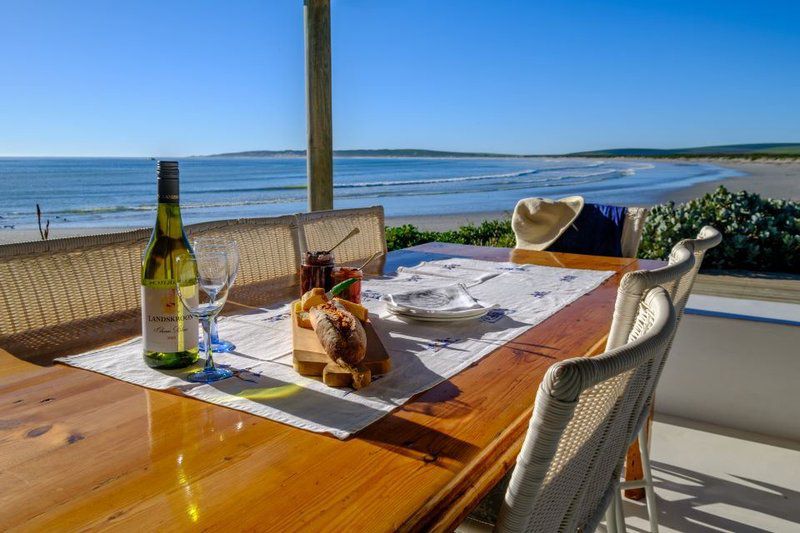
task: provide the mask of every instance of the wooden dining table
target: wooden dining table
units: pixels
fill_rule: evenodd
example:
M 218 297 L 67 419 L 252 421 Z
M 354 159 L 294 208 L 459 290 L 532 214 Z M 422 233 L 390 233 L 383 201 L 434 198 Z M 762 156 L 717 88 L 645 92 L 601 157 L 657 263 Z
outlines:
M 58 364 L 45 365 L 26 362 L 23 355 L 0 350 L 0 529 L 61 531 L 79 529 L 310 531 L 451 531 L 513 466 L 526 431 L 540 380 L 551 365 L 567 358 L 601 353 L 610 324 L 618 285 L 624 272 L 661 266 L 662 262 L 434 243 L 388 253 L 383 268 L 386 273 L 427 260 L 459 257 L 571 268 L 615 271 L 603 284 L 455 376 L 418 395 L 383 418 L 344 441 L 170 392 L 150 390 L 95 373 Z

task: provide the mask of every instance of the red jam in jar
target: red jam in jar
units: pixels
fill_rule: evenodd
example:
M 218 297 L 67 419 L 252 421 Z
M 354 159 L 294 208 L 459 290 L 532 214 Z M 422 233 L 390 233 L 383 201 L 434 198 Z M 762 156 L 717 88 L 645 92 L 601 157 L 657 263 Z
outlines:
M 358 279 L 358 281 L 349 286 L 341 293 L 336 296 L 359 304 L 361 303 L 361 281 L 363 278 L 363 273 L 361 269 L 342 266 L 340 267 L 336 267 L 333 271 L 333 286 L 348 279 L 354 278 Z
M 322 251 L 311 252 L 311 250 L 304 253 L 304 260 L 301 269 L 301 295 L 314 288 L 321 287 L 328 291 L 334 284 L 332 278 L 332 274 L 334 267 L 334 257 L 333 253 Z

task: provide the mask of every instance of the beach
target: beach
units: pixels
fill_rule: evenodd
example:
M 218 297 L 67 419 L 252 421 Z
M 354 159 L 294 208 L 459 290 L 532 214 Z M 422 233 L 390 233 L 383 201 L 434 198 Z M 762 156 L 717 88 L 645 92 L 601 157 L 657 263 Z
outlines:
M 753 162 L 749 161 L 698 159 L 686 160 L 691 163 L 699 163 L 713 165 L 734 171 L 741 175 L 708 180 L 676 188 L 648 191 L 645 202 L 634 195 L 623 196 L 625 200 L 617 203 L 629 205 L 652 205 L 669 201 L 684 202 L 698 197 L 714 190 L 721 184 L 733 191 L 746 190 L 767 197 L 800 200 L 800 160 L 774 160 Z M 423 230 L 441 231 L 455 228 L 469 223 L 478 224 L 485 220 L 509 218 L 514 207 L 514 198 L 525 197 L 524 190 L 510 191 L 502 209 L 477 210 L 473 204 L 465 205 L 462 212 L 446 212 L 434 214 L 414 214 L 394 216 L 388 213 L 386 219 L 386 226 L 396 226 L 404 224 L 412 224 Z M 122 231 L 145 225 L 146 216 L 138 218 L 136 223 L 125 225 L 116 224 L 85 226 L 73 223 L 64 225 L 59 219 L 51 220 L 50 238 L 57 238 Z M 29 227 L 0 228 L 0 244 L 41 240 L 38 229 Z M 655 163 L 660 161 L 637 158 L 628 161 L 636 164 Z M 384 204 L 385 200 L 379 197 L 375 203 Z M 337 207 L 347 207 L 341 203 L 337 198 Z M 575 193 L 580 193 L 580 185 L 576 185 Z M 224 200 L 224 193 L 219 194 Z
M 746 191 L 759 194 L 764 197 L 800 201 L 800 161 L 796 160 L 787 161 L 775 160 L 754 162 L 748 161 L 722 161 L 711 159 L 693 159 L 689 161 L 713 164 L 747 174 L 740 177 L 732 177 L 707 182 L 663 193 L 652 205 L 673 201 L 677 203 L 683 203 L 712 192 L 721 185 L 732 191 Z M 436 215 L 401 217 L 387 217 L 386 226 L 396 226 L 404 224 L 412 224 L 423 230 L 432 231 L 443 231 L 456 228 L 467 223 L 478 224 L 484 220 L 498 220 L 511 217 L 514 205 L 506 211 L 495 211 L 449 215 Z M 650 161 L 638 158 L 634 161 Z M 630 205 L 642 205 L 634 202 Z
M 732 191 L 740 191 L 745 190 L 768 198 L 785 199 L 800 201 L 800 161 L 795 160 L 787 161 L 774 160 L 761 162 L 713 162 L 719 166 L 748 174 L 741 177 L 735 177 L 703 183 L 676 191 L 664 198 L 662 202 L 671 200 L 680 203 L 699 197 L 716 189 L 720 184 Z M 712 162 L 710 159 L 701 161 Z

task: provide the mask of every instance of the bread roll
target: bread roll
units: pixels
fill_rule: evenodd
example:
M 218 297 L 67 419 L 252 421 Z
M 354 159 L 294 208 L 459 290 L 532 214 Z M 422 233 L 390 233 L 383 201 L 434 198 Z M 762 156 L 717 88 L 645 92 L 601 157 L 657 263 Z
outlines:
M 309 312 L 311 324 L 323 348 L 332 361 L 348 369 L 355 369 L 366 356 L 366 334 L 361 323 L 353 314 L 330 303 L 312 308 Z

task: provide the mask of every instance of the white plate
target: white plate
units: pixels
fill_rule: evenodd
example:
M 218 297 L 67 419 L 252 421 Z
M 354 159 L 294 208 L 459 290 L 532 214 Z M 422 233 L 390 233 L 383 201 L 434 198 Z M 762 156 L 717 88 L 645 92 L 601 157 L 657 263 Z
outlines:
M 486 306 L 477 301 L 467 290 L 463 284 L 458 284 L 441 287 L 414 290 L 402 293 L 385 295 L 384 299 L 389 305 L 407 312 L 431 314 L 441 314 L 466 313 L 485 309 Z
M 498 305 L 490 305 L 482 304 L 480 308 L 456 312 L 432 311 L 421 311 L 393 305 L 388 302 L 386 304 L 387 309 L 394 314 L 403 315 L 418 318 L 428 318 L 448 320 L 454 320 L 472 318 L 482 316 L 489 311 L 498 307 Z
M 481 310 L 479 314 L 464 316 L 465 315 L 453 316 L 435 316 L 420 314 L 406 314 L 392 309 L 386 306 L 390 313 L 401 318 L 404 318 L 412 320 L 427 322 L 452 322 L 476 319 L 481 317 L 488 313 L 490 309 Z

